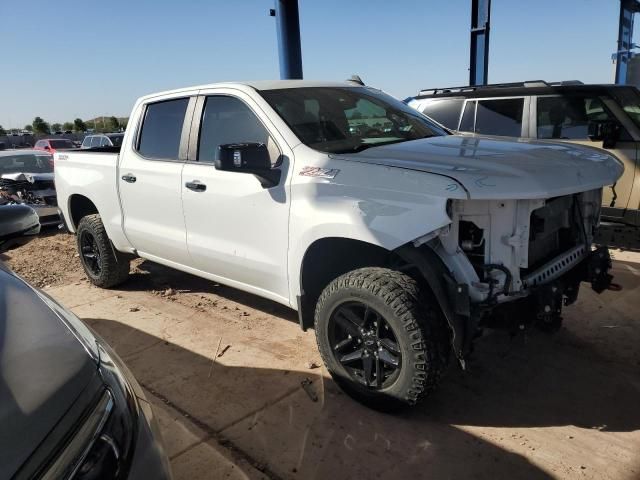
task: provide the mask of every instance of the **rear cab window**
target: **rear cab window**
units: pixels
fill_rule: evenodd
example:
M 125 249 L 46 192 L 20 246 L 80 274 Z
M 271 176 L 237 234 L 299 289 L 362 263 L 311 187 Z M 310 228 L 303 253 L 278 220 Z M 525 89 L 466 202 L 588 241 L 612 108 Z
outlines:
M 178 160 L 183 127 L 185 119 L 185 115 L 189 101 L 189 97 L 185 97 L 147 104 L 137 143 L 137 152 L 148 159 L 167 160 Z

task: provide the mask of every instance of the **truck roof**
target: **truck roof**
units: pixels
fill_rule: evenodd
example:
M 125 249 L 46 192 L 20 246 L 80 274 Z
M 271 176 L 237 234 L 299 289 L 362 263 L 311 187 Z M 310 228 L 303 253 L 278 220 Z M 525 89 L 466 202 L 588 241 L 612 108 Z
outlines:
M 251 88 L 257 90 L 267 90 L 293 88 L 316 87 L 359 87 L 360 85 L 354 82 L 346 81 L 340 82 L 305 80 L 259 80 L 257 81 L 221 82 L 193 86 L 153 93 L 141 98 L 144 99 L 190 91 L 202 89 L 207 89 L 225 87 L 233 87 L 242 89 Z

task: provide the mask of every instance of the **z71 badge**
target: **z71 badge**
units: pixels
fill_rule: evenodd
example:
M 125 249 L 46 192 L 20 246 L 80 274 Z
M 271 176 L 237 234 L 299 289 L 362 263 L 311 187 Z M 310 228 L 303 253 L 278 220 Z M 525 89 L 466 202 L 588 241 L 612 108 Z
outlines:
M 301 176 L 315 177 L 324 178 L 328 178 L 332 179 L 336 177 L 340 170 L 338 169 L 325 169 L 325 168 L 306 166 L 308 167 L 303 167 L 299 174 Z

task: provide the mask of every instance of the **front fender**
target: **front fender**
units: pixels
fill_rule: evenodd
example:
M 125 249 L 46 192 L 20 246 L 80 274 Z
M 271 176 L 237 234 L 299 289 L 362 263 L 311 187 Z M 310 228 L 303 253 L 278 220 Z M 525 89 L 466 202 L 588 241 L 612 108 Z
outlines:
M 306 250 L 316 241 L 328 237 L 345 238 L 362 241 L 391 251 L 404 244 L 447 225 L 451 222 L 447 212 L 447 199 L 452 198 L 467 198 L 462 188 L 451 189 L 452 179 L 443 176 L 378 165 L 363 164 L 324 157 L 317 160 L 313 167 L 332 170 L 333 178 L 305 175 L 307 165 L 297 161 L 291 185 L 290 236 L 289 259 L 290 299 L 294 299 L 301 294 L 300 279 L 300 270 Z

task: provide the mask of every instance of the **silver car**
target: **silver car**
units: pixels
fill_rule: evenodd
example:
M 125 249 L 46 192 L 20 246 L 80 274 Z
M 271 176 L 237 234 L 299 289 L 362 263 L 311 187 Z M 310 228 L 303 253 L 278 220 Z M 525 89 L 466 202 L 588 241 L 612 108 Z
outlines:
M 40 224 L 44 226 L 51 225 L 56 225 L 60 223 L 60 219 L 54 182 L 53 163 L 53 157 L 50 153 L 40 150 L 8 150 L 0 152 L 0 205 L 25 204 L 33 208 L 39 216 Z

